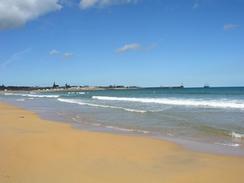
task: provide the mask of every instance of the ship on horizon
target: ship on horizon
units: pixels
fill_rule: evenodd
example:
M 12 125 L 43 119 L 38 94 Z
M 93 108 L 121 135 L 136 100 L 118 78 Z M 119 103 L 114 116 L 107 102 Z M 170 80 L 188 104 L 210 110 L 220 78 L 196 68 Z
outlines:
M 181 86 L 160 86 L 160 88 L 167 89 L 180 89 L 184 88 L 184 85 L 179 85 Z
M 211 87 L 207 84 L 206 84 L 202 87 L 205 88 L 209 88 Z

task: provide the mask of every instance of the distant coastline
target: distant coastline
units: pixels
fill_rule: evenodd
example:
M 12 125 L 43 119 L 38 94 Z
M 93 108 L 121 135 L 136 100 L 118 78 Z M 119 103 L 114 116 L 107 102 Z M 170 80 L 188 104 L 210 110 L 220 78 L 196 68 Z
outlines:
M 86 86 L 88 85 L 80 86 L 72 86 L 65 84 L 67 85 L 62 86 L 56 85 L 55 82 L 53 86 L 42 86 L 44 87 L 38 86 L 10 86 L 0 85 L 0 92 L 7 91 L 12 91 L 19 92 L 17 91 L 36 92 L 55 92 L 60 91 L 60 92 L 64 91 L 73 92 L 84 91 L 107 90 L 118 90 L 137 89 L 180 89 L 199 88 L 205 88 L 203 89 L 210 88 L 240 88 L 244 87 L 244 86 L 214 86 L 204 85 L 201 87 L 185 87 L 184 85 L 174 86 L 162 86 L 156 87 L 158 86 L 153 87 L 149 87 L 131 86 L 118 85 L 100 86 Z
M 103 90 L 112 89 L 116 90 L 131 89 L 137 89 L 142 87 L 132 86 L 112 85 L 108 86 L 71 86 L 66 84 L 65 86 L 60 86 L 55 84 L 52 86 L 41 87 L 37 86 L 33 87 L 34 86 L 3 86 L 5 85 L 0 86 L 0 91 L 37 91 L 41 92 L 64 91 L 79 91 L 96 90 Z

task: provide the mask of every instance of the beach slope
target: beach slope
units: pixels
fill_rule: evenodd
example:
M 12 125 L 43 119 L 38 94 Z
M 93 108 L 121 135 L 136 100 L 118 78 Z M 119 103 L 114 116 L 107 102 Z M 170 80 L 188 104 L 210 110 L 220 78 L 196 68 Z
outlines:
M 87 183 L 171 183 L 244 183 L 244 158 L 194 152 L 183 148 L 170 142 L 153 139 L 146 137 L 138 137 L 115 135 L 103 133 L 81 131 L 66 124 L 42 120 L 34 113 L 5 104 L 0 104 L 0 183 L 78 183 L 82 182 Z

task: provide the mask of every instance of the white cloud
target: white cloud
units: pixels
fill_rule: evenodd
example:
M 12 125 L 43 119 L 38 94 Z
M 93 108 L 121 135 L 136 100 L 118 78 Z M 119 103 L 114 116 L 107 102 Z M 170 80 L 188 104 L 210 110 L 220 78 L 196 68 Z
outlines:
M 73 53 L 69 52 L 62 52 L 58 50 L 54 49 L 50 51 L 49 54 L 51 56 L 57 56 L 62 57 L 66 59 L 68 59 L 72 57 L 73 55 Z
M 66 52 L 62 55 L 66 58 L 69 58 L 73 56 L 73 53 L 67 52 Z
M 49 54 L 50 55 L 57 55 L 61 52 L 55 49 L 54 49 L 50 51 Z
M 226 24 L 225 23 L 224 28 L 225 31 L 232 30 L 236 29 L 240 27 L 240 25 L 236 24 Z
M 124 4 L 135 3 L 139 0 L 81 0 L 80 3 L 80 8 L 82 9 L 86 9 L 91 8 L 95 6 L 99 7 L 112 6 L 110 5 Z
M 131 44 L 126 44 L 116 50 L 117 53 L 123 53 L 131 51 L 141 51 L 145 52 L 150 51 L 156 48 L 158 45 L 157 43 L 153 43 L 148 45 L 142 45 L 138 43 L 129 43 Z
M 59 10 L 64 6 L 71 6 L 75 3 L 71 0 L 0 0 L 0 30 L 5 29 L 12 28 L 24 25 L 24 24 L 37 18 L 48 13 Z M 124 4 L 135 3 L 139 0 L 80 0 L 79 4 L 81 9 L 85 9 L 93 7 L 102 7 L 120 4 Z
M 120 48 L 117 49 L 118 54 L 119 53 L 122 53 L 130 51 L 140 50 L 142 47 L 140 44 L 136 43 L 131 43 L 133 44 L 126 44 Z
M 0 0 L 0 29 L 4 29 L 17 27 L 25 24 L 29 21 L 30 21 L 50 12 L 58 10 L 62 8 L 63 7 L 59 4 L 59 0 Z

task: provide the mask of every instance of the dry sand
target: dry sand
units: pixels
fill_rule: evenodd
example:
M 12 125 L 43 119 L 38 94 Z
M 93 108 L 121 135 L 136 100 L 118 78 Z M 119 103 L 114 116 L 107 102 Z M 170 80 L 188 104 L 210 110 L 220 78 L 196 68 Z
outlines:
M 5 104 L 0 104 L 0 183 L 107 183 L 228 183 L 244 183 L 244 157 L 235 157 L 194 152 L 169 142 L 145 137 L 135 137 L 93 132 L 87 132 L 75 129 L 65 124 L 42 120 L 36 114 Z

